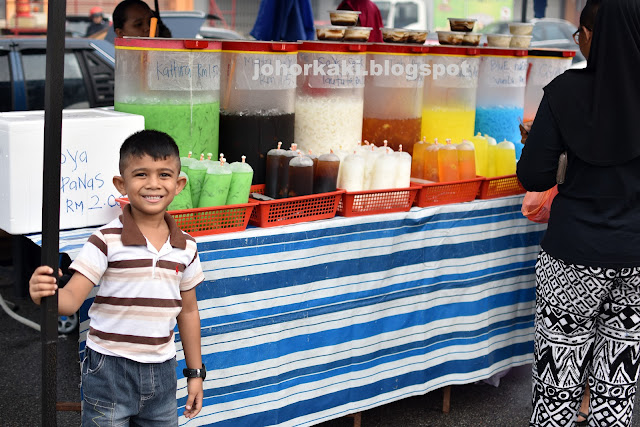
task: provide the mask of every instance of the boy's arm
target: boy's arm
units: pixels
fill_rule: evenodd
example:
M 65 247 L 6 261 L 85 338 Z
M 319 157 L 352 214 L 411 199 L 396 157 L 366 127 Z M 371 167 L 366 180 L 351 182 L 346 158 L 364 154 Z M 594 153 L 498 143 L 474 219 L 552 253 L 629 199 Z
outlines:
M 76 272 L 65 286 L 58 290 L 58 313 L 62 315 L 70 315 L 75 313 L 80 307 L 94 286 L 94 284 L 82 274 Z M 39 305 L 43 297 L 54 295 L 58 288 L 52 275 L 54 270 L 48 266 L 40 266 L 34 272 L 29 282 L 29 290 L 32 300 Z
M 187 291 L 181 292 L 182 302 L 182 309 L 177 318 L 178 326 L 184 352 L 186 365 L 190 369 L 199 369 L 202 367 L 201 348 L 201 328 L 196 296 L 195 287 Z M 188 395 L 184 415 L 188 418 L 192 418 L 196 416 L 202 408 L 203 400 L 203 378 L 188 378 Z

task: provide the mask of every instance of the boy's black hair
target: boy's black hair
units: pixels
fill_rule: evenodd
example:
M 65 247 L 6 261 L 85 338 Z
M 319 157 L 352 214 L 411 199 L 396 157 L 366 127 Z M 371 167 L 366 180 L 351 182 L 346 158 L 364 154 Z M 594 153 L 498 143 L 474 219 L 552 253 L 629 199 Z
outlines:
M 147 154 L 155 160 L 163 160 L 169 157 L 175 158 L 179 166 L 180 160 L 179 149 L 173 138 L 166 133 L 154 130 L 142 130 L 131 135 L 125 140 L 120 149 L 119 169 L 122 176 L 129 160 L 133 157 L 140 158 Z
M 112 16 L 113 26 L 114 30 L 123 28 L 127 18 L 127 11 L 130 6 L 135 5 L 139 5 L 151 10 L 148 4 L 141 0 L 122 0 L 116 7 L 113 12 Z
M 584 26 L 591 31 L 593 31 L 595 26 L 597 11 L 603 0 L 588 0 L 580 15 L 579 24 L 580 26 Z

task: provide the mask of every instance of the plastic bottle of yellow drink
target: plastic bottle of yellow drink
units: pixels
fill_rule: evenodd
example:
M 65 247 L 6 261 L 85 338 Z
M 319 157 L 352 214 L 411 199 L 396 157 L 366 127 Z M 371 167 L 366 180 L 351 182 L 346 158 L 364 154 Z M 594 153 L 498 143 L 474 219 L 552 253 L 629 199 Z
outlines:
M 457 146 L 459 174 L 459 180 L 467 180 L 476 178 L 476 174 L 475 151 L 474 146 L 470 141 L 462 140 L 464 141 Z
M 512 175 L 516 173 L 516 163 L 515 146 L 511 141 L 504 140 L 496 145 L 496 176 Z
M 411 170 L 411 177 L 420 179 L 424 179 L 424 158 L 426 149 L 428 145 L 426 142 L 426 137 L 424 137 L 422 141 L 418 141 L 413 147 L 413 152 Z
M 493 177 L 498 176 L 496 173 L 496 148 L 497 144 L 495 139 L 486 134 L 484 136 L 487 141 L 487 162 L 486 177 Z
M 457 181 L 460 179 L 459 175 L 457 147 L 451 143 L 451 139 L 447 139 L 447 144 L 441 147 L 438 151 L 438 176 L 440 182 L 446 182 Z
M 435 182 L 439 182 L 438 161 L 438 152 L 441 146 L 437 142 L 437 138 L 434 143 L 428 144 L 425 149 L 423 167 L 423 179 Z
M 471 141 L 474 145 L 475 151 L 475 156 L 476 174 L 480 176 L 487 176 L 488 170 L 488 140 L 485 138 L 478 132 L 477 136 L 472 136 Z

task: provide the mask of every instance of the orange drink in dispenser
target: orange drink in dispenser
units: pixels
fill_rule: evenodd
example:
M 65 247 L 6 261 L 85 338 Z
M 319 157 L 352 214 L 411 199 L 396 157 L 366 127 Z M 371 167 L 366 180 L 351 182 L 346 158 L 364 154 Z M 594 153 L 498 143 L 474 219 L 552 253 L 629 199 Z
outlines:
M 426 148 L 425 148 L 423 168 L 423 179 L 435 182 L 439 182 L 438 159 L 438 153 L 441 146 L 437 143 L 437 139 L 435 143 L 428 144 Z
M 475 152 L 474 145 L 470 142 L 465 140 L 457 146 L 458 161 L 459 171 L 459 179 L 462 180 L 474 179 L 476 176 Z
M 449 142 L 452 142 L 447 138 L 447 144 L 441 147 L 438 151 L 438 173 L 439 181 L 442 182 L 458 181 L 460 179 L 459 175 L 457 147 Z
M 424 161 L 425 151 L 428 145 L 426 142 L 426 137 L 421 141 L 416 142 L 413 147 L 413 151 L 411 171 L 411 177 L 420 179 L 424 179 Z

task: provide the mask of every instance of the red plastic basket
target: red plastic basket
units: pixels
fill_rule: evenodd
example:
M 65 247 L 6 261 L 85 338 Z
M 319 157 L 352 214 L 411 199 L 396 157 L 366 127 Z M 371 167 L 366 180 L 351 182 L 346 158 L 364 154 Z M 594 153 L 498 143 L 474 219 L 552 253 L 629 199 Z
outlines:
M 222 206 L 169 211 L 168 212 L 174 219 L 178 227 L 192 236 L 199 236 L 226 233 L 245 230 L 249 221 L 250 216 L 254 208 L 257 204 L 251 201 L 245 204 L 228 205 Z M 116 198 L 121 207 L 129 203 L 128 198 Z
M 336 214 L 337 207 L 344 190 L 336 190 L 338 191 L 266 201 L 250 199 L 258 204 L 251 214 L 250 223 L 260 227 L 269 227 L 299 223 L 322 219 L 333 218 Z M 251 193 L 257 193 L 264 194 L 264 184 L 259 184 L 251 186 Z
M 369 215 L 409 211 L 420 187 L 412 184 L 409 188 L 399 189 L 391 189 L 355 192 L 345 192 L 342 196 L 338 209 L 338 214 L 342 216 L 354 216 Z
M 484 178 L 479 190 L 477 198 L 482 199 L 489 199 L 502 197 L 521 194 L 525 193 L 526 191 L 522 186 L 515 174 L 509 175 L 490 178 Z
M 423 207 L 472 201 L 476 198 L 480 187 L 484 179 L 481 177 L 473 179 L 449 182 L 422 184 L 412 182 L 412 185 L 418 185 L 421 187 L 414 202 L 414 206 Z

